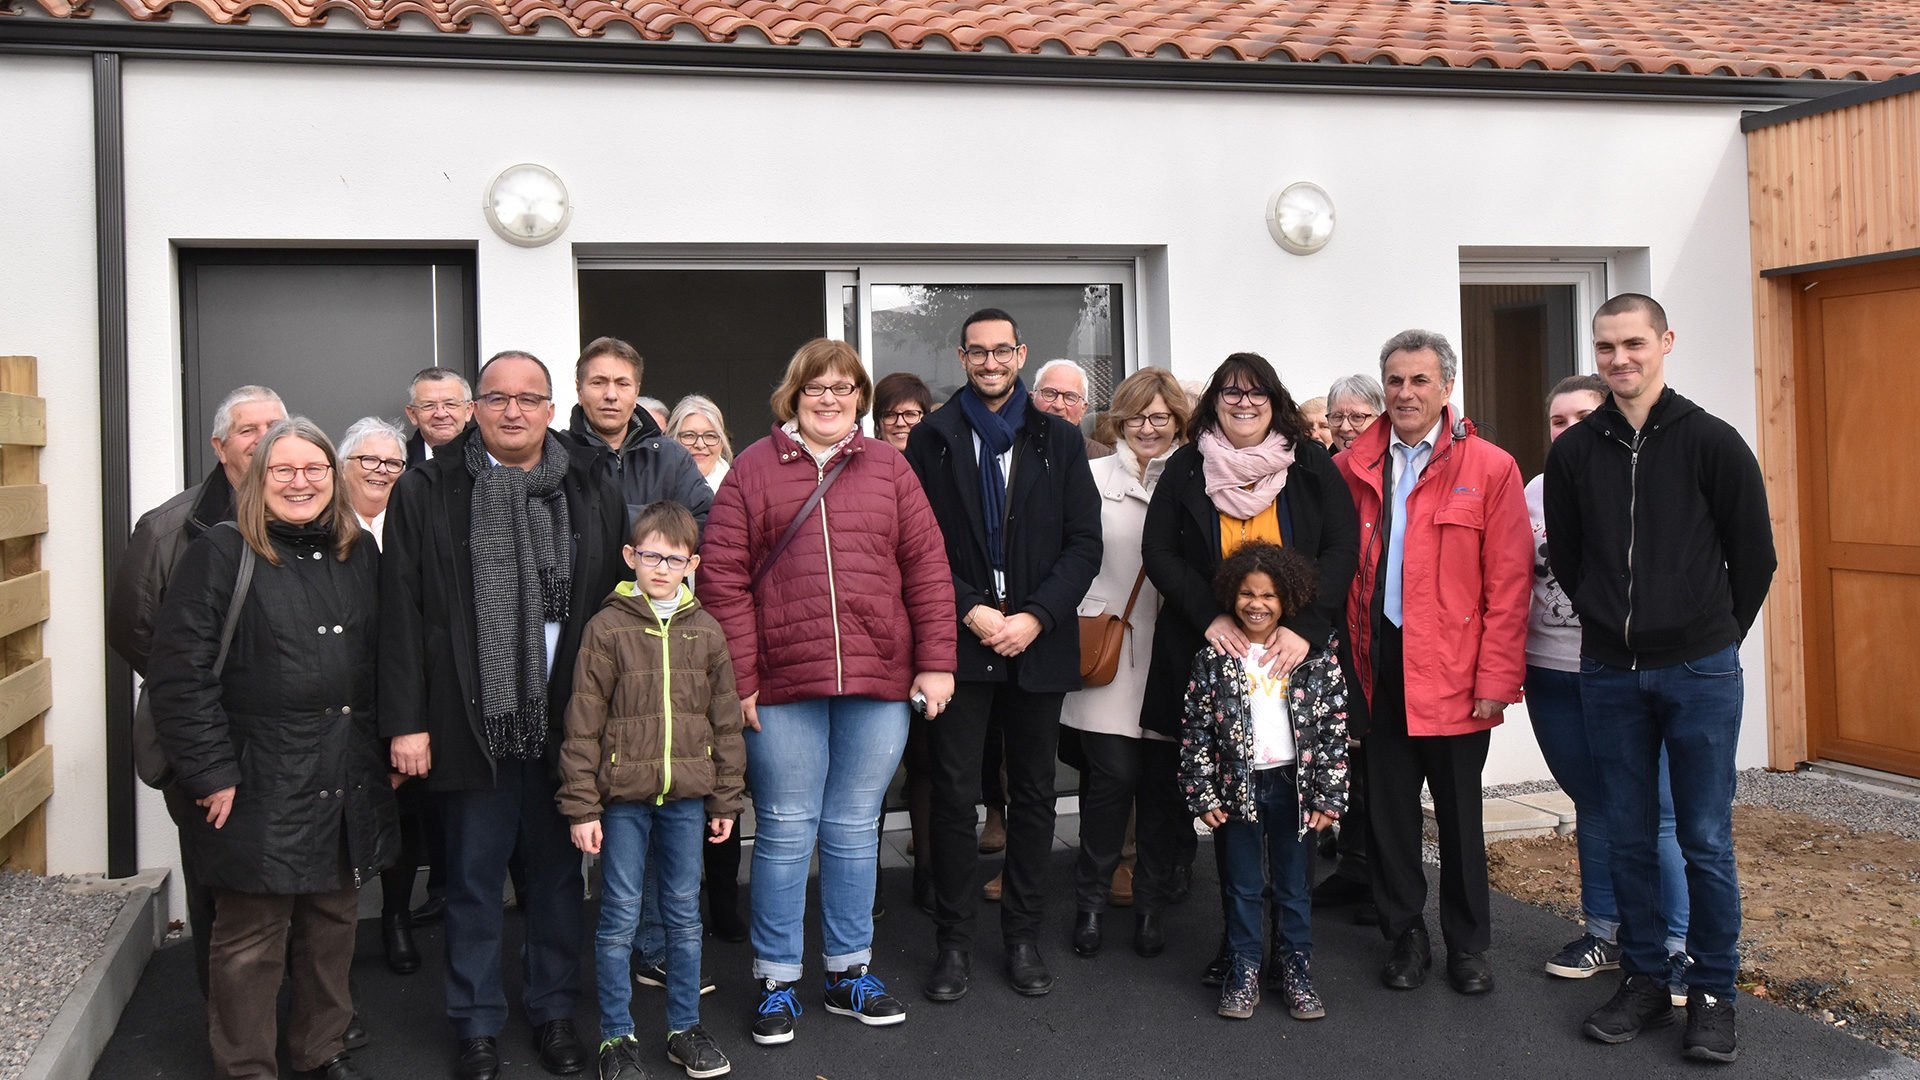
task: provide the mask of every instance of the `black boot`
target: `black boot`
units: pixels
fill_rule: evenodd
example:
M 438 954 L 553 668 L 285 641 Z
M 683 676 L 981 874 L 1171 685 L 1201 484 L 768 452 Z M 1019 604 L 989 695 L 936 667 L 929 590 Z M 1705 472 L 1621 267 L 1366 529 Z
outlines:
M 1102 913 L 1093 911 L 1081 911 L 1077 915 L 1071 941 L 1073 951 L 1078 955 L 1084 957 L 1094 957 L 1101 949 L 1103 942 Z
M 404 910 L 397 913 L 382 915 L 382 934 L 386 963 L 394 973 L 404 975 L 417 971 L 421 964 L 421 957 L 412 935 L 412 922 L 409 913 Z
M 1161 914 L 1155 911 L 1137 911 L 1135 921 L 1134 949 L 1138 955 L 1144 958 L 1155 958 L 1163 952 L 1166 944 L 1163 920 Z
M 1223 933 L 1216 955 L 1201 975 L 1200 980 L 1203 986 L 1218 988 L 1223 985 L 1233 965 L 1233 959 L 1228 947 L 1227 941 Z

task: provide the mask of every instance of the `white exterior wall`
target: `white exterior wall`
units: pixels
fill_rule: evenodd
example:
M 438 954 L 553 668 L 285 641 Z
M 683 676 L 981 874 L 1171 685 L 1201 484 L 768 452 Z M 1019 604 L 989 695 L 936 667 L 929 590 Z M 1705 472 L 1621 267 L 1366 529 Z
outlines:
M 1649 290 L 1669 306 L 1678 336 L 1672 382 L 1752 438 L 1755 426 L 1744 151 L 1733 106 L 950 85 L 821 80 L 461 72 L 129 60 L 125 66 L 131 334 L 135 510 L 157 503 L 180 487 L 180 358 L 174 242 L 288 245 L 448 244 L 477 247 L 481 354 L 515 346 L 563 362 L 578 348 L 573 244 L 1109 245 L 1156 249 L 1135 296 L 1146 363 L 1170 364 L 1182 378 L 1203 378 L 1229 351 L 1266 353 L 1301 398 L 1319 394 L 1336 375 L 1374 368 L 1377 345 L 1396 330 L 1420 324 L 1458 339 L 1460 248 L 1619 249 L 1611 287 Z M 576 209 L 568 233 L 545 249 L 521 250 L 495 238 L 479 210 L 485 184 L 518 160 L 546 164 L 567 182 Z M 1289 256 L 1269 239 L 1262 215 L 1273 190 L 1306 178 L 1330 191 L 1340 219 L 1332 245 L 1314 257 Z M 1485 778 L 1491 784 L 1546 775 L 1521 707 L 1496 735 Z M 1744 653 L 1750 672 L 1740 764 L 1761 764 L 1766 744 L 1762 651 L 1757 631 Z M 37 94 L 62 100 L 56 143 L 85 139 L 85 91 L 53 90 L 51 72 L 30 82 Z M 97 637 L 72 647 L 62 674 L 97 701 Z M 83 219 L 48 247 L 90 281 L 90 223 Z M 47 471 L 66 493 L 98 490 L 97 463 L 73 455 Z M 143 819 L 142 863 L 154 865 L 172 842 L 157 796 Z M 92 329 L 91 294 L 61 324 L 67 337 Z M 65 805 L 63 818 L 101 829 L 98 807 Z M 22 253 L 0 245 L 0 274 L 18 281 Z M 87 191 L 85 169 L 63 176 L 67 191 Z

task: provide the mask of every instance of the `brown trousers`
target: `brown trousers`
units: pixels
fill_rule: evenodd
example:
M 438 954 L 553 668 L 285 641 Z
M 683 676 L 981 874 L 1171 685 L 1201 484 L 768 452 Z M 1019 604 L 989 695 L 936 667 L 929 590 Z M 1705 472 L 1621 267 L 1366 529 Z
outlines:
M 357 892 L 351 887 L 333 892 L 297 895 L 261 895 L 215 889 L 215 912 L 210 945 L 209 1036 L 216 1080 L 276 1080 L 277 1000 L 283 976 L 290 975 L 291 995 L 287 1037 L 289 1062 L 295 1070 L 314 1070 L 342 1052 L 344 1034 L 353 1013 L 348 979 L 357 930 Z

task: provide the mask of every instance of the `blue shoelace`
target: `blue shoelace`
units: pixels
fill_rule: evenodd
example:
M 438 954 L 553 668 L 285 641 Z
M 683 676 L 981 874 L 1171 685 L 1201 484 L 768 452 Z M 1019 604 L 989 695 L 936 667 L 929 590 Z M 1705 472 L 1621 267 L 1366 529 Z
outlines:
M 859 977 L 849 980 L 842 980 L 834 985 L 848 987 L 851 999 L 851 1003 L 855 1010 L 863 1010 L 867 1002 L 872 998 L 886 996 L 886 991 L 883 983 L 869 973 L 863 972 Z
M 764 1016 L 784 1012 L 797 1017 L 803 1011 L 793 994 L 792 986 L 765 992 L 758 1008 L 758 1014 Z

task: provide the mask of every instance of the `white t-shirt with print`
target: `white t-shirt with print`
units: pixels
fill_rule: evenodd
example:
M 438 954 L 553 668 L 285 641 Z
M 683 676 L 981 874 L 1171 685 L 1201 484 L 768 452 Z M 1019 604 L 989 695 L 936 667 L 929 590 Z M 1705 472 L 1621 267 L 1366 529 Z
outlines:
M 1288 678 L 1268 672 L 1264 663 L 1265 648 L 1259 644 L 1251 644 L 1244 665 L 1247 675 L 1249 708 L 1252 721 L 1254 745 L 1253 767 L 1257 770 L 1274 768 L 1293 763 L 1298 757 L 1286 701 Z

